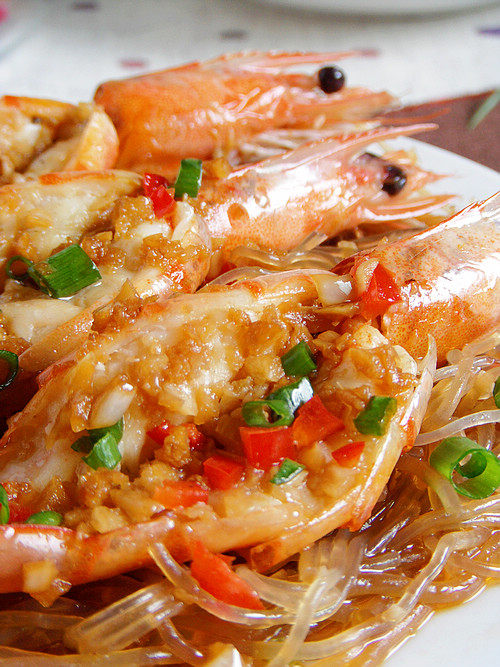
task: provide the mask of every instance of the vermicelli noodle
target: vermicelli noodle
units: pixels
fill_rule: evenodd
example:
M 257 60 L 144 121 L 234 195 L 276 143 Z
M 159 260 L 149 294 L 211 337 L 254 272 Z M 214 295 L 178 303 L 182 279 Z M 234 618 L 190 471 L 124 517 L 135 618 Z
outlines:
M 461 432 L 494 452 L 500 448 L 497 426 L 500 411 L 483 389 L 491 386 L 498 357 L 498 335 L 489 336 L 449 355 L 450 365 L 436 372 L 436 348 L 431 339 L 427 357 L 420 362 L 421 375 L 411 409 L 424 412 L 425 385 L 435 383 L 422 429 L 412 450 L 402 455 L 369 521 L 355 534 L 341 529 L 309 546 L 270 575 L 259 574 L 240 562 L 234 569 L 258 594 L 266 607 L 263 611 L 238 608 L 217 599 L 201 588 L 185 566 L 178 564 L 162 543 L 151 544 L 150 552 L 158 567 L 155 572 L 143 570 L 103 582 L 74 588 L 47 610 L 23 595 L 5 597 L 0 615 L 0 659 L 8 664 L 82 665 L 97 662 L 109 665 L 142 664 L 234 664 L 237 649 L 244 664 L 282 666 L 294 661 L 308 665 L 377 665 L 412 634 L 438 609 L 467 601 L 500 576 L 500 492 L 483 499 L 468 499 L 458 494 L 451 483 L 430 466 L 427 460 L 435 442 Z M 224 275 L 217 283 L 229 282 L 271 270 L 260 266 L 242 266 Z M 301 251 L 314 253 L 318 239 L 310 238 Z M 339 260 L 326 252 L 324 269 Z M 473 410 L 463 414 L 471 396 L 475 396 Z M 287 268 L 301 255 L 296 251 Z M 283 271 L 282 258 L 274 259 L 279 267 Z

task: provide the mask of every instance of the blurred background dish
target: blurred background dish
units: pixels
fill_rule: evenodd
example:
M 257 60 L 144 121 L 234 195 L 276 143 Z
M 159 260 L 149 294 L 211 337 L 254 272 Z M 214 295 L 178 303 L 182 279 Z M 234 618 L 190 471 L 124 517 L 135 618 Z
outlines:
M 294 8 L 309 9 L 314 8 L 319 10 L 349 14 L 401 15 L 416 14 L 427 14 L 453 11 L 498 4 L 498 0 L 403 0 L 399 3 L 392 0 L 259 0 L 260 2 Z

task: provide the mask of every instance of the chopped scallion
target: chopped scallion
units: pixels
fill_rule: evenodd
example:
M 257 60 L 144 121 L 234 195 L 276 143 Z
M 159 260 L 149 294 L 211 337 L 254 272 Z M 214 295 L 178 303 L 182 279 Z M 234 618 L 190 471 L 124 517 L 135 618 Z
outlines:
M 7 364 L 8 368 L 7 373 L 2 382 L 0 379 L 0 390 L 7 388 L 14 380 L 18 372 L 19 368 L 19 363 L 18 356 L 14 353 L 10 351 L 6 350 L 0 350 L 0 360 L 2 360 Z
M 54 526 L 58 526 L 62 524 L 63 518 L 61 514 L 55 511 L 45 510 L 46 511 L 41 511 L 30 516 L 25 522 L 26 524 L 49 525 Z
M 468 129 L 474 130 L 500 102 L 500 89 L 497 89 L 490 94 L 475 111 L 468 121 Z
M 7 493 L 5 489 L 1 483 L 0 485 L 0 524 L 7 524 L 9 520 L 10 516 L 9 505 L 9 501 Z
M 500 409 L 500 375 L 495 382 L 494 385 L 493 392 L 493 396 L 496 407 Z
M 318 368 L 313 358 L 312 352 L 306 342 L 301 341 L 281 357 L 281 363 L 286 375 L 291 376 L 302 377 L 307 375 Z
M 242 405 L 242 415 L 245 421 L 249 426 L 262 427 L 269 427 L 288 426 L 293 422 L 295 411 L 303 404 L 312 398 L 313 394 L 313 388 L 307 378 L 301 378 L 300 380 L 280 388 L 263 400 L 250 401 Z
M 88 434 L 81 437 L 70 446 L 73 450 L 87 454 L 83 459 L 89 466 L 95 469 L 101 467 L 114 468 L 121 459 L 121 456 L 117 444 L 122 439 L 124 423 L 123 418 L 114 424 L 107 427 L 97 428 L 88 430 Z
M 304 466 L 290 459 L 285 458 L 281 464 L 278 470 L 275 475 L 271 478 L 270 482 L 276 485 L 280 485 L 289 481 L 293 478 L 300 472 L 304 469 Z
M 299 380 L 283 387 L 268 395 L 268 399 L 284 401 L 289 405 L 290 412 L 293 413 L 302 405 L 311 399 L 314 394 L 311 384 L 307 378 L 304 377 Z
M 457 492 L 467 497 L 477 499 L 489 497 L 500 485 L 500 461 L 493 453 L 479 445 L 468 437 L 448 437 L 440 443 L 432 453 L 429 461 L 431 466 L 452 483 Z M 467 480 L 462 482 L 455 482 L 454 473 L 458 473 Z M 463 463 L 464 459 L 468 459 Z
M 95 470 L 102 467 L 109 469 L 113 469 L 121 460 L 121 455 L 118 448 L 116 439 L 109 433 L 99 439 L 94 445 L 90 453 L 86 456 L 82 458 L 89 466 Z
M 381 436 L 385 434 L 389 423 L 397 408 L 397 402 L 395 398 L 383 396 L 372 396 L 369 400 L 366 406 L 357 416 L 353 421 L 358 431 L 363 434 L 370 435 Z
M 175 185 L 175 198 L 181 198 L 185 193 L 191 197 L 196 197 L 198 194 L 202 178 L 202 161 L 198 159 L 189 158 L 182 160 Z
M 288 402 L 279 400 L 265 399 L 246 402 L 242 407 L 242 416 L 247 425 L 258 427 L 268 427 L 287 426 L 293 422 L 294 416 L 289 407 Z
M 112 435 L 118 443 L 120 441 L 123 435 L 124 421 L 122 417 L 118 422 L 110 426 L 106 427 L 90 429 L 88 431 L 89 436 L 96 442 L 98 440 L 102 437 L 108 434 Z
M 86 435 L 82 436 L 71 445 L 71 449 L 78 452 L 82 452 L 86 454 L 90 453 L 95 442 L 90 436 Z
M 28 269 L 33 266 L 34 262 L 23 256 L 17 255 L 10 258 L 6 263 L 5 267 L 6 275 L 10 278 L 19 282 L 23 283 L 29 278 Z M 12 266 L 17 262 L 22 262 L 26 267 L 26 271 L 22 274 L 16 273 L 12 270 Z
M 81 247 L 75 244 L 66 248 L 45 260 L 28 268 L 28 274 L 40 288 L 54 298 L 60 298 L 72 296 L 82 289 L 100 280 L 101 274 L 94 263 Z

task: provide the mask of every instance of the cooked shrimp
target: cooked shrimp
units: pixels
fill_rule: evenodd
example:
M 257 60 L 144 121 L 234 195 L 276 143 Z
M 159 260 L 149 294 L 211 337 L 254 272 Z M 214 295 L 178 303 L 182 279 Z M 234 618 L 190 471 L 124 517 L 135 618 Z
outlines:
M 66 556 L 57 557 L 57 578 L 74 583 L 106 575 L 146 559 L 144 530 L 150 539 L 160 527 L 167 544 L 180 552 L 187 547 L 190 530 L 213 551 L 248 546 L 275 538 L 303 523 L 327 512 L 335 515 L 334 525 L 362 522 L 379 494 L 403 446 L 409 444 L 400 424 L 404 422 L 417 382 L 416 363 L 400 348 L 393 348 L 375 328 L 362 324 L 355 333 L 338 336 L 323 322 L 323 331 L 312 344 L 322 357 L 314 387 L 317 396 L 342 420 L 341 431 L 319 443 L 307 441 L 305 447 L 292 450 L 305 471 L 285 490 L 270 485 L 271 472 L 247 467 L 244 480 L 230 489 L 214 489 L 209 497 L 205 480 L 197 481 L 202 470 L 200 455 L 189 448 L 192 421 L 238 458 L 243 454 L 237 428 L 243 425 L 240 408 L 242 401 L 259 398 L 287 383 L 279 357 L 298 341 L 312 338 L 307 325 L 308 311 L 318 300 L 318 285 L 326 280 L 347 290 L 350 283 L 325 272 L 278 275 L 188 297 L 173 298 L 163 304 L 146 305 L 141 317 L 115 334 L 105 332 L 73 366 L 50 371 L 47 382 L 22 414 L 15 418 L 3 442 L 1 480 L 24 507 L 29 495 L 37 508 L 52 502 L 51 509 L 65 510 L 66 529 L 48 530 L 58 549 L 73 544 Z M 70 447 L 81 430 L 115 422 L 124 414 L 125 429 L 121 441 L 121 471 L 91 470 Z M 386 438 L 363 438 L 362 453 L 352 419 L 372 395 L 392 395 L 398 402 L 397 413 Z M 171 505 L 160 495 L 171 490 L 198 493 L 204 502 L 163 514 Z M 15 571 L 9 572 L 9 586 L 22 587 L 32 557 L 19 552 Z M 334 456 L 356 441 L 360 460 L 345 468 Z M 171 426 L 170 435 L 159 445 L 145 435 L 167 419 Z M 107 545 L 105 557 L 93 563 L 86 549 L 93 544 L 103 556 L 100 545 Z M 125 544 L 117 536 L 136 542 L 132 553 L 122 554 Z M 203 458 L 220 452 L 208 438 Z M 367 499 L 358 508 L 357 499 L 363 489 Z M 86 551 L 88 563 L 82 570 L 80 558 Z M 28 494 L 25 487 L 27 469 L 31 471 Z M 67 493 L 76 494 L 77 503 L 69 503 Z M 242 459 L 231 459 L 243 471 Z M 46 552 L 40 559 L 52 559 Z
M 425 185 L 440 177 L 410 163 L 408 156 L 399 156 L 404 168 L 362 150 L 374 142 L 423 131 L 433 126 L 416 125 L 402 128 L 379 128 L 340 137 L 326 138 L 304 144 L 297 148 L 234 171 L 222 179 L 205 180 L 195 204 L 214 238 L 222 238 L 225 251 L 241 244 L 253 243 L 277 250 L 287 250 L 299 244 L 313 230 L 334 236 L 363 222 L 372 223 L 404 219 L 428 212 L 437 208 L 450 199 L 449 195 L 423 195 L 418 193 Z
M 12 187 L 23 201 L 24 209 L 16 208 L 11 233 L 15 248 L 19 253 L 21 242 L 29 259 L 45 258 L 52 247 L 76 240 L 100 270 L 100 280 L 63 299 L 52 298 L 30 283 L 22 284 L 13 279 L 7 279 L 4 291 L 0 296 L 0 307 L 4 341 L 9 338 L 19 339 L 30 346 L 22 354 L 20 364 L 23 371 L 38 372 L 85 342 L 97 315 L 101 323 L 109 316 L 114 307 L 110 302 L 116 297 L 123 311 L 127 302 L 161 295 L 165 296 L 175 291 L 194 291 L 206 276 L 209 259 L 209 239 L 189 204 L 173 200 L 168 216 L 157 218 L 150 199 L 142 195 L 129 196 L 138 189 L 138 176 L 124 172 L 105 172 L 85 176 L 84 181 L 91 196 L 84 198 L 74 189 L 82 186 L 81 178 L 65 177 L 56 185 L 42 181 Z M 21 239 L 14 233 L 28 219 L 27 210 L 34 221 L 23 233 Z M 52 221 L 51 229 L 46 231 L 42 214 Z M 30 203 L 36 200 L 36 210 L 31 210 Z M 9 343 L 4 348 L 13 349 Z
M 418 312 L 421 331 L 438 339 L 441 356 L 448 337 L 456 346 L 455 322 L 451 316 L 436 319 L 431 295 L 463 299 L 462 308 L 473 307 L 475 289 L 484 285 L 486 271 L 491 289 L 483 292 L 490 305 L 490 326 L 497 324 L 500 263 L 489 259 L 499 245 L 498 229 L 488 221 L 488 203 L 465 211 L 433 229 L 433 253 L 404 253 L 406 264 L 390 265 L 391 247 L 356 257 L 352 274 L 340 276 L 313 269 L 268 275 L 144 305 L 137 318 L 117 331 L 110 325 L 79 352 L 42 374 L 42 386 L 28 406 L 13 419 L 1 443 L 0 478 L 12 499 L 14 517 L 49 509 L 63 514 L 64 527 L 3 526 L 1 590 L 26 590 L 48 602 L 68 585 L 107 576 L 147 563 L 150 540 L 162 540 L 178 559 L 188 559 L 192 535 L 214 552 L 251 547 L 250 558 L 256 568 L 266 571 L 316 539 L 344 524 L 356 531 L 369 516 L 403 448 L 411 447 L 427 404 L 436 357 L 432 339 L 420 378 L 415 357 L 421 346 L 403 338 L 404 332 L 394 315 L 403 305 Z M 316 356 L 317 369 L 292 425 L 271 429 L 245 427 L 242 409 L 248 401 L 262 399 L 289 386 L 282 357 L 300 341 L 306 341 Z M 118 451 L 117 467 L 91 469 L 71 445 L 88 433 L 87 444 L 99 428 L 107 429 Z M 378 435 L 363 428 L 358 417 L 368 409 L 372 395 L 383 397 L 393 407 Z M 453 233 L 462 241 L 475 231 L 491 233 L 489 242 L 470 247 L 465 245 L 459 266 L 454 254 L 444 255 Z M 281 486 L 272 481 L 284 455 L 298 463 L 295 476 Z M 407 289 L 427 289 L 427 308 L 407 297 Z M 224 483 L 208 470 L 223 456 Z M 123 417 L 123 435 L 112 437 L 110 428 Z M 477 332 L 463 327 L 460 345 L 466 344 Z M 448 278 L 450 270 L 463 287 L 459 296 Z M 382 333 L 377 323 L 382 314 Z
M 479 204 L 473 204 L 445 222 L 411 237 L 383 246 L 356 260 L 348 259 L 334 270 L 339 271 L 353 263 L 356 267 L 353 272 L 355 283 L 364 289 L 373 271 L 375 259 L 395 278 L 402 295 L 384 314 L 381 321 L 381 331 L 392 343 L 401 345 L 416 357 L 422 355 L 426 349 L 428 333 L 432 334 L 436 341 L 439 362 L 444 362 L 447 350 L 460 347 L 499 325 L 500 317 L 500 193 Z
M 38 176 L 42 174 L 51 172 L 107 169 L 113 167 L 118 153 L 118 138 L 113 125 L 103 109 L 94 104 L 81 104 L 77 106 L 57 101 L 24 97 L 4 96 L 0 101 L 0 185 Z
M 77 241 L 83 234 L 92 230 L 98 231 L 101 224 L 119 197 L 138 191 L 141 181 L 139 176 L 130 172 L 118 171 L 106 171 L 104 172 L 68 172 L 45 174 L 32 181 L 4 186 L 0 190 L 0 284 L 3 285 L 4 277 L 2 269 L 7 259 L 15 255 L 23 255 L 33 261 L 45 259 L 59 246 Z
M 233 172 L 226 178 L 206 179 L 197 199 L 191 201 L 197 212 L 197 224 L 203 221 L 218 246 L 222 243 L 225 252 L 239 244 L 258 243 L 279 250 L 295 246 L 313 231 L 334 235 L 363 221 L 398 219 L 431 210 L 446 201 L 446 196 L 415 196 L 422 186 L 437 177 L 406 161 L 404 170 L 368 153 L 353 157 L 365 146 L 377 140 L 420 130 L 426 125 L 400 129 L 384 128 L 335 139 L 320 140 L 257 164 Z M 111 245 L 107 239 L 103 282 L 61 302 L 40 297 L 12 282 L 1 300 L 4 321 L 9 334 L 36 344 L 21 356 L 24 370 L 41 370 L 80 344 L 93 323 L 93 312 L 103 304 L 137 268 L 138 254 L 130 249 L 125 256 L 133 269 L 117 268 L 116 262 L 123 264 L 124 247 L 115 248 L 116 243 L 124 245 L 119 233 Z M 75 178 L 52 175 L 31 183 L 4 188 L 3 193 L 12 213 L 6 210 L 4 228 L 14 241 L 10 254 L 19 253 L 32 259 L 45 258 L 48 250 L 69 239 L 82 238 L 82 233 L 95 228 L 96 205 L 91 199 L 87 205 L 93 207 L 94 218 L 86 219 L 80 208 L 76 217 L 59 204 L 70 196 L 84 212 L 86 207 L 74 196 Z M 155 221 L 150 206 L 137 220 L 143 224 L 137 229 L 127 221 L 129 247 L 133 234 L 140 245 L 143 235 L 170 228 L 169 223 Z M 109 230 L 106 220 L 115 205 L 117 192 L 113 190 L 102 199 L 97 219 L 100 231 Z M 193 273 L 194 289 L 203 278 L 203 262 L 198 262 Z M 225 254 L 216 253 L 212 259 L 212 271 L 217 272 L 218 259 L 224 260 Z M 47 214 L 51 217 L 51 234 L 39 234 L 45 228 Z M 84 182 L 99 183 L 98 176 L 88 175 Z M 136 291 L 142 296 L 147 293 L 133 280 Z M 137 179 L 129 173 L 130 187 L 136 187 Z M 162 292 L 159 282 L 154 290 L 149 294 Z M 188 205 L 179 203 L 176 210 Z M 398 192 L 389 189 L 396 184 Z M 103 183 L 110 177 L 102 175 Z M 394 182 L 394 172 L 400 180 Z
M 305 127 L 371 118 L 395 101 L 387 92 L 375 93 L 363 88 L 344 88 L 328 95 L 320 89 L 317 74 L 311 75 L 283 72 L 290 66 L 331 62 L 356 53 L 256 53 L 225 55 L 206 62 L 191 64 L 125 80 L 107 82 L 98 87 L 94 100 L 102 105 L 115 124 L 120 140 L 118 166 L 143 172 L 152 171 L 171 177 L 176 173 L 180 160 L 186 157 L 211 158 L 256 134 L 272 128 Z

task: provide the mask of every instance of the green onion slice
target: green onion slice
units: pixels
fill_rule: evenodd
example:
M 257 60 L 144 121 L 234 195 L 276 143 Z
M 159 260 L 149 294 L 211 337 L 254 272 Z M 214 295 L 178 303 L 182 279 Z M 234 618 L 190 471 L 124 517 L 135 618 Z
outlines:
M 383 396 L 372 396 L 369 400 L 366 406 L 357 416 L 353 421 L 358 431 L 362 434 L 380 436 L 384 435 L 388 427 L 389 423 L 397 408 L 397 402 L 395 398 Z
M 312 386 L 307 378 L 301 378 L 300 380 L 285 386 L 273 392 L 265 400 L 250 401 L 242 405 L 242 415 L 246 423 L 251 426 L 262 427 L 267 427 L 288 426 L 293 422 L 295 411 L 303 404 L 312 398 L 314 392 Z
M 122 417 L 118 422 L 108 427 L 97 428 L 88 430 L 88 434 L 81 437 L 70 446 L 73 450 L 87 454 L 83 459 L 89 466 L 95 469 L 101 467 L 114 468 L 121 459 L 121 455 L 117 445 L 121 439 L 123 434 L 124 422 Z
M 28 274 L 39 287 L 53 298 L 62 298 L 74 295 L 82 289 L 100 280 L 101 274 L 94 263 L 81 247 L 75 244 L 66 248 L 45 260 L 28 268 Z
M 7 374 L 4 380 L 0 384 L 0 390 L 7 388 L 14 380 L 18 373 L 19 368 L 19 364 L 18 355 L 10 351 L 6 350 L 0 350 L 0 360 L 3 360 L 8 365 L 8 369 Z
M 430 465 L 442 475 L 451 482 L 457 492 L 469 498 L 478 499 L 489 497 L 500 485 L 500 460 L 491 452 L 469 438 L 456 436 L 447 438 L 440 443 L 432 453 L 430 457 Z M 458 484 L 454 479 L 453 473 L 457 473 L 468 479 Z M 461 463 L 466 457 L 470 457 L 465 463 Z
M 123 434 L 124 422 L 123 417 L 117 422 L 110 426 L 106 427 L 91 429 L 88 430 L 88 434 L 95 442 L 104 436 L 108 434 L 112 435 L 118 443 L 121 439 Z
M 468 129 L 472 130 L 476 128 L 497 105 L 500 101 L 500 89 L 497 89 L 490 94 L 484 101 L 476 110 L 470 118 L 467 125 Z
M 275 475 L 271 478 L 270 482 L 276 485 L 280 485 L 289 481 L 293 478 L 304 469 L 304 466 L 290 459 L 284 459 Z
M 34 263 L 26 257 L 19 255 L 17 255 L 10 258 L 6 263 L 5 267 L 6 275 L 10 278 L 19 282 L 24 283 L 29 277 L 28 269 L 33 266 Z M 22 274 L 17 274 L 12 271 L 12 265 L 16 262 L 22 262 L 26 267 L 26 271 Z
M 10 516 L 9 505 L 9 501 L 7 493 L 5 489 L 1 483 L 0 485 L 0 524 L 7 524 L 9 520 Z
M 286 401 L 280 400 L 266 399 L 268 400 L 260 400 L 250 401 L 242 405 L 242 415 L 247 425 L 258 427 L 270 427 L 285 426 L 289 425 L 293 422 L 294 416 L 290 409 L 289 405 Z
M 500 375 L 495 382 L 493 390 L 493 396 L 496 407 L 500 409 Z
M 189 158 L 182 160 L 176 182 L 175 183 L 175 198 L 181 198 L 185 193 L 191 197 L 197 197 L 201 185 L 202 175 L 202 161 L 198 159 Z
M 95 442 L 90 436 L 86 435 L 87 436 L 82 436 L 71 445 L 71 449 L 78 452 L 82 452 L 86 454 L 90 453 L 92 449 Z
M 82 458 L 89 466 L 95 470 L 102 467 L 109 469 L 113 469 L 121 460 L 121 455 L 117 445 L 116 439 L 109 433 L 108 433 L 97 441 L 88 455 Z
M 306 342 L 301 341 L 281 357 L 281 363 L 286 375 L 300 377 L 305 376 L 318 368 L 313 358 L 312 352 Z
M 300 406 L 308 401 L 313 397 L 314 393 L 311 383 L 307 378 L 304 377 L 299 380 L 283 387 L 270 394 L 267 399 L 283 401 L 288 404 L 291 413 L 293 414 Z
M 63 517 L 60 513 L 53 511 L 47 510 L 45 511 L 41 511 L 30 516 L 25 522 L 27 524 L 33 524 L 46 525 L 57 526 L 61 525 L 63 521 Z

